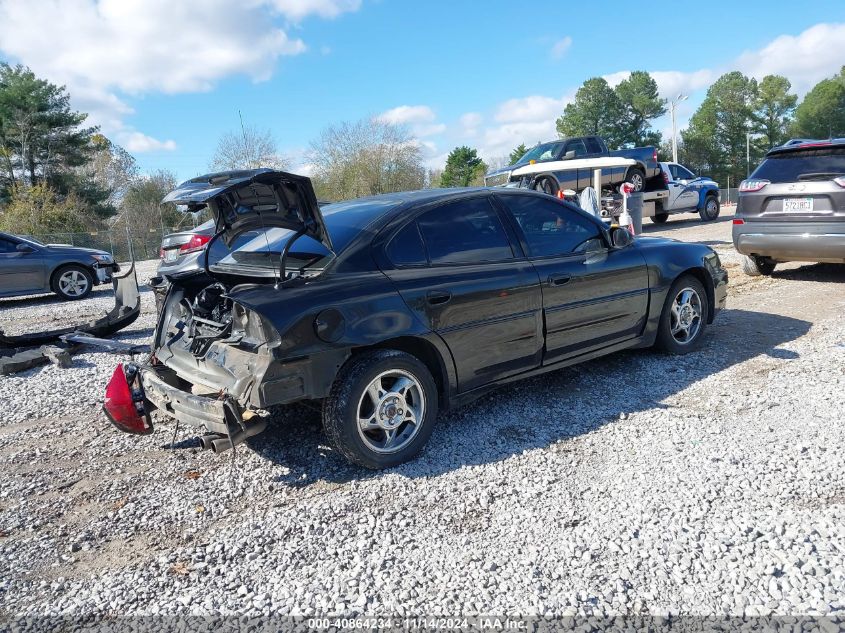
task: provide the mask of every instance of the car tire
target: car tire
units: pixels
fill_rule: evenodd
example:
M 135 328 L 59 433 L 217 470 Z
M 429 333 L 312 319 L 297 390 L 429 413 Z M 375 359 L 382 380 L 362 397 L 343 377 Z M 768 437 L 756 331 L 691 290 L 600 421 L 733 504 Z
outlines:
M 720 213 L 720 205 L 717 197 L 711 195 L 706 197 L 703 208 L 699 212 L 702 221 L 708 222 L 717 219 Z
M 544 177 L 537 180 L 534 185 L 534 190 L 554 196 L 557 196 L 559 189 L 558 183 L 552 178 L 548 177 Z
M 776 267 L 776 263 L 768 258 L 760 257 L 753 257 L 745 255 L 742 255 L 742 269 L 745 274 L 751 276 L 759 276 L 761 275 L 768 276 L 772 275 Z
M 91 293 L 94 285 L 94 278 L 90 270 L 83 266 L 79 265 L 67 265 L 56 270 L 52 277 L 51 283 L 51 287 L 54 293 L 64 300 L 78 300 L 83 299 Z
M 673 283 L 667 296 L 659 322 L 656 343 L 656 347 L 668 353 L 678 355 L 685 354 L 695 350 L 701 343 L 706 327 L 710 308 L 708 298 L 703 286 L 697 278 L 691 275 L 682 275 Z
M 664 213 L 658 213 L 651 217 L 653 223 L 658 224 L 663 224 L 667 222 L 670 214 Z
M 438 411 L 438 394 L 436 385 L 427 367 L 412 355 L 396 350 L 381 349 L 369 351 L 353 356 L 341 369 L 323 406 L 323 421 L 326 434 L 336 450 L 352 463 L 374 470 L 392 467 L 408 461 L 422 449 L 431 435 Z
M 642 192 L 645 186 L 645 174 L 642 169 L 636 168 L 631 168 L 626 175 L 625 181 L 632 184 L 635 192 Z

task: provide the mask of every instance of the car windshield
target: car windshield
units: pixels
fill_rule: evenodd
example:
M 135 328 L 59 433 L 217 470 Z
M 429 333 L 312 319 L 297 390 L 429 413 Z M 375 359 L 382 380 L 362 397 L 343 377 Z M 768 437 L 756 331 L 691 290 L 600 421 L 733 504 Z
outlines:
M 836 147 L 817 147 L 781 153 L 777 153 L 767 157 L 753 173 L 751 178 L 768 180 L 773 183 L 793 182 L 801 180 L 831 179 L 845 172 L 845 145 Z
M 552 160 L 559 154 L 564 144 L 563 142 L 551 142 L 538 145 L 526 152 L 514 165 L 524 165 L 533 160 L 538 162 Z
M 307 236 L 300 237 L 293 243 L 288 254 L 287 266 L 292 269 L 321 270 L 359 234 L 376 219 L 401 203 L 392 197 L 363 199 L 329 204 L 320 208 L 335 251 L 334 255 L 321 243 Z M 234 266 L 266 269 L 270 271 L 278 270 L 281 254 L 285 246 L 294 234 L 291 230 L 273 227 L 265 230 L 250 231 L 238 237 L 231 251 L 213 247 L 208 259 L 212 267 L 229 268 Z

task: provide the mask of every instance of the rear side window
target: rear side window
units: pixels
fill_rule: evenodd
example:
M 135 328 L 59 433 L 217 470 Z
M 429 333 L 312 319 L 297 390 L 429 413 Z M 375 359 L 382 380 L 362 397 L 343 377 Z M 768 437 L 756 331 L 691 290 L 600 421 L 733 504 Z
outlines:
M 408 266 L 423 265 L 427 263 L 427 259 L 423 244 L 418 229 L 416 222 L 411 222 L 398 232 L 389 243 L 387 249 L 387 256 L 392 263 L 397 266 Z
M 428 253 L 431 264 L 457 264 L 501 261 L 514 258 L 510 243 L 498 215 L 491 205 L 488 199 L 484 197 L 458 201 L 446 204 L 421 215 L 417 222 Z
M 560 202 L 539 196 L 527 195 L 502 195 L 500 198 L 511 211 L 523 232 L 531 257 L 560 256 L 583 253 L 604 248 L 604 243 L 600 236 L 600 230 L 595 223 Z
M 17 244 L 9 240 L 3 239 L 5 238 L 0 238 L 0 253 L 11 253 L 16 252 Z
M 767 157 L 763 162 L 753 173 L 751 178 L 768 180 L 773 183 L 792 182 L 803 180 L 828 180 L 838 176 L 845 175 L 845 147 L 829 148 L 816 148 L 778 154 Z

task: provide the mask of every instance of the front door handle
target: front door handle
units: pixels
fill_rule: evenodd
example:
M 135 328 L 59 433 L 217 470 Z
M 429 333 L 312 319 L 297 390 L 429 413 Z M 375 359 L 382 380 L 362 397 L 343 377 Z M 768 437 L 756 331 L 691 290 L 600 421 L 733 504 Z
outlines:
M 549 277 L 548 282 L 549 286 L 561 286 L 567 283 L 571 280 L 571 275 L 567 274 L 560 275 L 553 275 Z
M 452 297 L 451 293 L 447 291 L 429 291 L 426 296 L 427 300 L 430 305 L 442 305 L 448 303 Z

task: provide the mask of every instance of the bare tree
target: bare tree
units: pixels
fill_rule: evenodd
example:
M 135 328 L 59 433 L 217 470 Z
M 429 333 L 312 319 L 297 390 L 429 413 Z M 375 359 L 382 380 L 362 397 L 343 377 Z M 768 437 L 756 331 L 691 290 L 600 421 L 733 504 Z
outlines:
M 276 169 L 288 169 L 289 161 L 279 153 L 275 139 L 269 129 L 262 130 L 252 126 L 245 126 L 240 130 L 227 132 L 219 140 L 210 167 L 213 171 L 220 171 L 242 169 L 254 169 L 264 167 Z
M 345 122 L 326 128 L 316 140 L 312 142 L 306 158 L 313 169 L 313 178 L 319 197 L 340 200 L 411 189 L 419 189 L 424 186 L 426 174 L 419 143 L 404 126 L 397 126 L 371 117 L 354 122 Z

